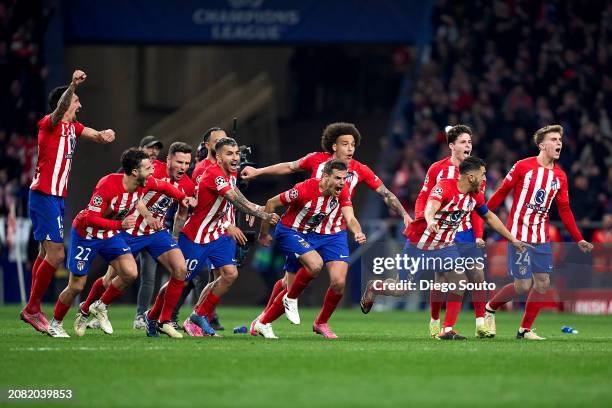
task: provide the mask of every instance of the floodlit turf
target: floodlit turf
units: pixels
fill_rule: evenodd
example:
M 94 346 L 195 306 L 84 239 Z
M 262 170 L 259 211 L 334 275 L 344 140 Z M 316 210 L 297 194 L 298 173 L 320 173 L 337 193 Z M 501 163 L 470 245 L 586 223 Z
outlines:
M 273 327 L 281 339 L 277 341 L 231 333 L 232 326 L 247 325 L 257 313 L 256 309 L 222 307 L 219 312 L 227 329 L 224 338 L 147 339 L 143 332 L 131 330 L 133 308 L 115 306 L 109 312 L 116 332 L 111 336 L 90 329 L 84 338 L 54 339 L 35 332 L 19 320 L 17 307 L 0 307 L 0 399 L 1 405 L 28 406 L 113 407 L 166 407 L 175 406 L 228 407 L 243 406 L 292 407 L 471 406 L 612 406 L 612 317 L 544 314 L 536 322 L 537 332 L 549 339 L 543 342 L 518 341 L 513 338 L 520 318 L 517 313 L 501 313 L 498 319 L 498 337 L 493 340 L 474 340 L 472 311 L 464 311 L 457 326 L 460 332 L 471 337 L 465 342 L 441 342 L 427 338 L 427 317 L 426 313 L 394 312 L 372 313 L 364 317 L 358 310 L 341 310 L 333 317 L 332 326 L 341 337 L 339 341 L 327 341 L 312 332 L 309 323 L 315 318 L 316 310 L 301 310 L 302 326 L 291 326 L 283 316 Z M 7 389 L 44 389 L 72 389 L 74 396 L 71 402 L 7 402 Z M 581 330 L 579 335 L 562 334 L 560 329 L 565 323 Z M 74 307 L 65 321 L 71 335 Z

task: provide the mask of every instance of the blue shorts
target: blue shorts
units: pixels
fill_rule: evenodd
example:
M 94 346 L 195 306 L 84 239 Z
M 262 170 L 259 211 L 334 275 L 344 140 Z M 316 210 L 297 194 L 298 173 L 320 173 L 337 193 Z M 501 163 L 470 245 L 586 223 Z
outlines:
M 167 230 L 161 230 L 149 235 L 136 236 L 123 231 L 120 233 L 130 248 L 135 257 L 140 251 L 144 249 L 155 259 L 164 253 L 173 249 L 178 248 L 178 244 L 172 238 Z
M 419 277 L 422 273 L 427 271 L 440 272 L 453 272 L 460 261 L 461 257 L 457 248 L 455 245 L 439 249 L 429 250 L 420 249 L 413 245 L 407 240 L 402 252 L 402 254 L 408 257 L 407 261 L 403 262 L 406 267 L 399 270 L 399 276 L 401 280 L 414 280 Z
M 277 224 L 275 232 L 275 240 L 280 249 L 286 254 L 285 271 L 294 273 L 298 271 L 302 266 L 298 259 L 302 255 L 312 250 L 316 250 L 318 252 L 325 263 L 332 261 L 342 261 L 348 263 L 349 253 L 347 238 L 347 232 L 344 230 L 340 232 L 332 234 L 322 234 L 311 232 L 304 234 L 287 227 L 281 224 Z
M 191 280 L 201 272 L 207 264 L 208 259 L 217 267 L 221 267 L 227 265 L 235 265 L 236 242 L 229 235 L 224 235 L 217 239 L 207 244 L 198 244 L 190 240 L 188 237 L 181 233 L 178 244 L 183 253 L 186 260 L 188 274 L 185 280 Z
M 551 243 L 532 244 L 533 249 L 528 247 L 524 253 L 520 253 L 508 242 L 508 267 L 511 275 L 516 279 L 530 279 L 533 273 L 551 273 L 553 270 L 553 263 Z
M 476 247 L 476 238 L 473 229 L 469 229 L 456 233 L 454 241 L 456 245 L 460 255 L 465 258 L 472 258 L 474 259 L 479 257 L 482 258 L 483 256 L 483 249 Z
M 130 247 L 125 241 L 121 233 L 107 239 L 86 239 L 81 237 L 73 227 L 71 230 L 71 241 L 68 253 L 68 268 L 70 272 L 77 276 L 82 276 L 86 275 L 94 259 L 98 253 L 102 256 L 108 264 L 119 256 L 131 253 Z
M 33 190 L 29 190 L 29 213 L 32 223 L 34 237 L 36 241 L 50 241 L 58 243 L 63 243 L 64 221 L 64 198 L 43 193 Z

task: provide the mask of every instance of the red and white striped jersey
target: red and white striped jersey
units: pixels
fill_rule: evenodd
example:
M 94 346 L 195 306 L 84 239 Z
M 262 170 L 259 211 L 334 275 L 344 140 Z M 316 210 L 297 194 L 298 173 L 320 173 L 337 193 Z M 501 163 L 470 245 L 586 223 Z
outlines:
M 197 163 L 192 173 L 192 180 L 196 188 L 196 195 L 197 193 L 197 186 L 198 186 L 202 176 L 209 167 L 216 165 L 216 162 L 213 162 L 207 159 L 204 159 Z M 224 223 L 226 222 L 230 225 L 235 225 L 235 210 L 232 204 L 229 202 L 229 208 L 224 219 Z M 237 174 L 230 175 L 230 180 L 232 181 L 232 185 L 236 186 L 237 180 Z
M 163 224 L 167 212 L 170 206 L 174 204 L 175 200 L 162 192 L 151 190 L 145 194 L 142 198 L 144 204 L 153 217 L 159 220 Z M 194 185 L 190 178 L 185 175 L 178 181 L 172 180 L 168 174 L 166 163 L 158 160 L 153 161 L 154 172 L 152 177 L 169 183 L 180 190 L 188 197 L 193 197 L 195 190 Z M 157 232 L 149 226 L 142 214 L 135 207 L 133 213 L 137 216 L 135 226 L 125 232 L 134 235 L 149 235 Z
M 51 122 L 51 113 L 42 118 L 38 123 L 38 159 L 33 180 L 30 189 L 54 196 L 66 197 L 67 193 L 67 188 L 72 159 L 76 144 L 76 140 L 82 133 L 84 126 L 79 122 L 73 122 L 69 123 L 61 121 L 58 125 L 53 126 Z
M 187 221 L 182 231 L 191 241 L 201 244 L 207 244 L 217 239 L 225 234 L 225 224 L 227 213 L 232 208 L 229 201 L 223 196 L 229 191 L 235 187 L 236 174 L 226 175 L 222 168 L 217 164 L 207 168 L 203 174 L 197 187 L 197 197 L 198 203 L 193 212 Z
M 288 205 L 288 208 L 281 218 L 280 222 L 287 227 L 302 233 L 316 232 L 322 221 L 328 217 L 332 212 L 346 206 L 352 206 L 348 185 L 345 185 L 338 197 L 328 196 L 324 196 L 319 189 L 320 179 L 312 178 L 297 184 L 291 189 L 280 194 L 280 199 L 283 204 Z
M 415 217 L 417 218 L 423 215 L 429 195 L 434 186 L 442 179 L 459 179 L 459 168 L 451 163 L 451 156 L 436 162 L 431 165 L 428 170 L 422 187 L 417 197 L 415 204 Z M 464 218 L 458 228 L 457 232 L 468 230 L 474 227 L 472 224 L 473 217 L 478 217 L 474 214 L 471 214 Z M 483 183 L 481 191 L 484 193 L 486 186 L 486 182 Z M 478 234 L 482 238 L 482 233 Z
M 548 225 L 550 208 L 553 200 L 556 199 L 558 208 L 565 206 L 569 207 L 568 187 L 566 174 L 556 163 L 551 170 L 540 165 L 535 156 L 516 162 L 509 172 L 498 190 L 489 201 L 491 208 L 497 208 L 510 190 L 514 190 L 512 207 L 507 222 L 507 228 L 518 240 L 529 243 L 542 243 L 549 242 L 549 230 Z
M 439 227 L 438 233 L 432 234 L 427 229 L 427 224 L 423 212 L 405 229 L 404 234 L 412 244 L 421 249 L 430 250 L 446 247 L 453 245 L 456 233 L 464 218 L 468 216 L 471 212 L 475 210 L 481 215 L 485 215 L 488 211 L 483 192 L 463 194 L 458 189 L 456 179 L 442 179 L 434 186 L 429 195 L 428 200 L 434 200 L 439 201 L 441 205 L 434 218 Z
M 383 184 L 382 182 L 368 166 L 361 163 L 356 160 L 352 159 L 349 163 L 346 181 L 351 200 L 356 191 L 355 187 L 360 183 L 365 183 L 374 191 Z M 322 175 L 323 168 L 326 162 L 332 158 L 331 154 L 324 152 L 313 152 L 298 160 L 298 168 L 312 172 L 310 177 L 320 179 Z M 331 234 L 339 232 L 346 229 L 346 224 L 338 205 L 313 231 L 322 234 Z
M 150 177 L 146 179 L 146 187 L 139 187 L 133 192 L 127 192 L 123 185 L 123 173 L 115 173 L 102 177 L 95 188 L 87 208 L 79 212 L 72 224 L 80 236 L 87 239 L 107 239 L 117 234 L 121 228 L 121 221 L 133 211 L 139 199 L 151 190 L 160 191 L 181 201 L 186 195 L 167 182 Z M 100 220 L 94 224 L 90 220 L 92 219 Z

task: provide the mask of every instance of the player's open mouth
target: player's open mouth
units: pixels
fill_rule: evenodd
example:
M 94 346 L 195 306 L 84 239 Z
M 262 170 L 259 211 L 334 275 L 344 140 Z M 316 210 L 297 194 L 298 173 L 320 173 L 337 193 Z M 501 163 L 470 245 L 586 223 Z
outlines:
M 555 151 L 556 153 L 560 153 L 561 149 L 562 148 L 556 148 Z
M 348 160 L 352 159 L 353 155 L 351 154 L 349 155 L 347 155 L 347 159 L 350 159 Z
M 464 152 L 465 156 L 470 156 L 471 155 L 471 151 L 466 151 Z

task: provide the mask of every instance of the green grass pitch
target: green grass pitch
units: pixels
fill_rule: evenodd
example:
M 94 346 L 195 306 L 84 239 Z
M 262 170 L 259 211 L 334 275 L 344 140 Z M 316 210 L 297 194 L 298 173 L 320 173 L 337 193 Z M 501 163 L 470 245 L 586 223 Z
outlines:
M 273 327 L 280 340 L 272 341 L 231 332 L 233 326 L 248 325 L 258 309 L 221 307 L 219 312 L 226 327 L 223 338 L 147 339 L 142 331 L 131 330 L 133 307 L 114 306 L 109 313 L 116 332 L 111 336 L 90 329 L 84 338 L 54 339 L 37 333 L 18 319 L 19 307 L 0 307 L 0 401 L 2 406 L 135 407 L 237 407 L 299 407 L 510 406 L 612 406 L 612 317 L 543 313 L 536 322 L 537 331 L 549 339 L 542 342 L 519 341 L 513 338 L 520 319 L 519 313 L 498 313 L 498 338 L 491 340 L 473 339 L 473 313 L 463 310 L 457 329 L 470 337 L 467 342 L 442 342 L 427 338 L 428 314 L 421 312 L 373 312 L 365 317 L 357 310 L 339 310 L 332 319 L 332 326 L 341 337 L 339 341 L 327 341 L 312 332 L 310 324 L 317 310 L 301 309 L 302 325 L 292 327 L 283 316 Z M 7 399 L 8 389 L 50 389 L 71 389 L 74 394 L 72 401 L 16 401 Z M 565 323 L 581 331 L 578 335 L 562 334 L 560 329 Z M 72 334 L 73 307 L 65 322 L 68 332 Z

